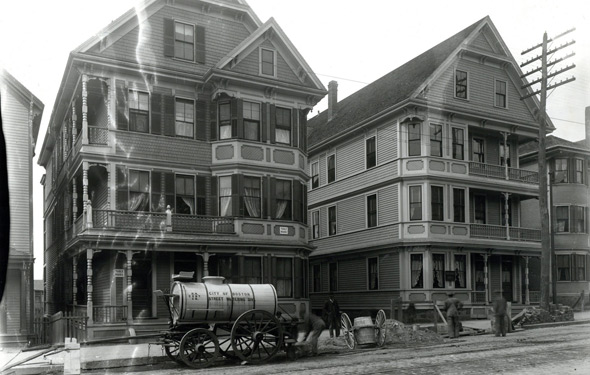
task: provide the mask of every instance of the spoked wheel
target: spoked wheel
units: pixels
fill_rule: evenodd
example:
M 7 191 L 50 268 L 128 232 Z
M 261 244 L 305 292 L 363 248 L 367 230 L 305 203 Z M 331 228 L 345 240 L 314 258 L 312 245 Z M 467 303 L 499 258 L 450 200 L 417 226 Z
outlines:
M 217 337 L 209 330 L 201 328 L 196 328 L 186 333 L 183 337 L 180 343 L 180 359 L 187 365 L 194 368 L 199 368 L 206 367 L 213 364 L 219 353 L 219 345 Z
M 282 348 L 283 334 L 283 330 L 277 318 L 268 312 L 261 310 L 251 310 L 242 314 L 235 322 L 232 328 L 231 335 L 233 352 L 243 361 L 251 363 L 258 363 L 266 361 L 275 355 Z
M 183 364 L 185 363 L 180 359 L 179 354 L 180 341 L 177 340 L 172 338 L 167 338 L 169 339 L 165 339 L 165 342 L 164 347 L 166 355 L 172 360 L 178 363 Z
M 379 310 L 376 317 L 375 324 L 375 336 L 377 344 L 380 347 L 384 345 L 386 337 L 386 326 L 385 328 L 386 317 L 385 313 L 383 310 Z
M 220 337 L 220 343 L 219 341 L 220 349 L 220 354 L 230 360 L 237 360 L 239 359 L 232 347 L 232 345 L 231 340 L 232 342 L 231 336 L 228 336 L 221 339 Z
M 346 313 L 342 313 L 341 318 L 341 327 L 345 341 L 347 345 L 350 349 L 354 349 L 355 348 L 355 344 L 354 329 L 350 319 Z

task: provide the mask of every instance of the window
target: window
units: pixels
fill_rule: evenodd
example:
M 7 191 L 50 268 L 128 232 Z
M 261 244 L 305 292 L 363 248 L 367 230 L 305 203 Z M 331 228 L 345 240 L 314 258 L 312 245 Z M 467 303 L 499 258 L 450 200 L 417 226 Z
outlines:
M 430 155 L 435 156 L 442 157 L 442 125 L 430 124 Z
M 243 101 L 243 118 L 244 134 L 244 138 L 248 140 L 259 141 L 260 139 L 260 104 L 246 101 Z
M 278 297 L 293 297 L 292 284 L 293 275 L 292 266 L 292 258 L 286 258 L 276 257 L 276 266 L 275 285 Z
M 194 59 L 194 26 L 178 22 L 175 22 L 175 47 L 174 49 L 175 53 L 174 57 L 181 59 L 193 61 Z
M 175 212 L 181 214 L 195 214 L 195 198 L 194 177 L 185 175 L 176 175 L 176 197 L 175 201 L 176 205 L 176 209 Z
M 321 264 L 317 264 L 312 266 L 313 282 L 313 292 L 321 292 Z
M 411 278 L 411 282 L 412 288 L 423 288 L 423 254 L 411 254 L 410 256 Z
M 232 193 L 231 176 L 223 176 L 219 178 L 219 202 L 220 206 L 219 210 L 220 216 L 233 216 L 232 209 Z
M 475 195 L 474 198 L 474 223 L 477 224 L 486 224 L 486 200 L 485 196 L 479 195 Z
M 150 190 L 149 177 L 149 172 L 145 171 L 129 170 L 129 190 L 128 211 L 149 211 L 149 194 Z
M 454 266 L 455 264 L 455 275 L 454 288 L 466 288 L 466 255 L 460 255 L 456 254 L 454 257 L 455 261 Z
M 498 107 L 502 108 L 506 108 L 506 83 L 505 81 L 495 80 L 495 106 Z
M 408 124 L 408 156 L 421 156 L 421 123 Z
M 275 141 L 278 143 L 290 145 L 291 143 L 291 109 L 277 107 L 275 112 L 276 120 L 276 126 Z
M 244 213 L 246 217 L 254 217 L 258 218 L 261 217 L 261 193 L 260 178 L 256 177 L 251 177 L 245 176 L 243 181 L 244 191 Z
M 585 208 L 581 206 L 570 206 L 571 214 L 571 224 L 572 222 L 571 231 L 573 233 L 586 233 L 585 222 Z
M 258 284 L 262 283 L 262 272 L 261 257 L 244 257 L 243 267 L 242 271 L 243 282 L 247 284 Z
M 291 220 L 292 216 L 292 211 L 291 202 L 292 198 L 291 189 L 291 180 L 280 180 L 276 179 L 276 207 L 275 218 L 285 220 Z
M 433 275 L 432 273 L 433 281 L 433 288 L 445 288 L 445 254 L 432 254 L 433 268 Z
M 472 143 L 472 160 L 476 162 L 483 163 L 485 162 L 484 149 L 484 140 L 479 138 L 473 138 Z
M 377 225 L 377 198 L 376 194 L 372 194 L 374 195 L 367 196 L 367 225 L 369 228 L 376 227 Z
M 557 206 L 556 209 L 556 226 L 555 231 L 558 232 L 569 232 L 569 211 L 567 206 Z
M 377 256 L 372 258 L 368 258 L 367 260 L 368 272 L 368 284 L 369 290 L 377 290 L 379 287 L 378 278 L 379 280 L 378 264 L 378 260 Z
M 327 179 L 328 183 L 334 182 L 335 180 L 335 155 L 329 155 L 327 159 L 327 172 L 328 174 Z
M 554 182 L 557 183 L 568 183 L 568 159 L 562 158 L 559 158 L 555 159 L 555 165 Z
M 193 100 L 179 99 L 177 97 L 175 105 L 175 119 L 176 117 L 175 127 L 176 135 L 182 137 L 194 138 L 194 104 Z
M 584 183 L 584 160 L 580 159 L 575 159 L 575 178 L 574 183 Z
M 443 191 L 443 187 L 437 186 L 431 186 L 431 210 L 432 220 L 439 221 L 444 221 L 444 214 Z
M 329 263 L 329 290 L 330 292 L 337 291 L 338 289 L 338 279 L 337 268 L 337 264 L 338 263 L 334 262 L 333 263 Z
M 261 74 L 271 76 L 275 76 L 275 52 L 272 50 L 262 48 L 261 51 Z
M 499 146 L 500 156 L 500 165 L 503 166 L 507 165 L 509 168 L 511 165 L 510 149 L 510 145 L 509 143 L 503 144 L 502 142 Z
M 581 254 L 572 254 L 573 260 L 573 267 L 574 271 L 573 272 L 574 280 L 579 281 L 585 281 L 586 279 L 586 268 L 585 255 Z
M 329 235 L 335 235 L 337 232 L 336 211 L 336 206 L 332 206 L 328 208 L 328 219 Z
M 233 276 L 237 276 L 237 268 L 236 261 L 235 257 L 220 255 L 221 256 L 212 257 L 213 264 L 217 263 L 217 275 L 225 277 L 225 283 L 229 284 L 234 282 L 238 282 L 237 277 L 235 280 Z
M 219 139 L 230 139 L 232 136 L 231 111 L 231 102 L 220 102 L 218 110 L 219 110 Z
M 311 185 L 312 189 L 318 188 L 319 186 L 319 162 L 315 162 L 311 164 Z
M 422 220 L 422 196 L 421 192 L 422 192 L 421 186 L 409 186 L 410 204 L 410 221 L 417 220 Z
M 463 189 L 453 188 L 453 214 L 454 222 L 461 222 L 461 223 L 465 222 L 465 190 Z
M 557 280 L 560 281 L 569 281 L 571 280 L 570 273 L 570 255 L 556 255 L 557 273 Z
M 464 130 L 459 128 L 452 128 L 452 135 L 453 159 L 464 160 Z
M 148 93 L 131 90 L 129 93 L 129 130 L 138 132 L 149 133 L 149 95 Z
M 319 229 L 320 231 L 319 222 L 319 210 L 318 212 L 317 210 L 312 212 L 312 239 L 316 239 L 320 237 L 320 234 Z
M 468 77 L 467 72 L 459 70 L 456 70 L 455 75 L 455 97 L 458 98 L 464 99 L 468 99 Z
M 376 150 L 375 137 L 372 137 L 366 140 L 366 169 L 370 169 L 376 165 Z

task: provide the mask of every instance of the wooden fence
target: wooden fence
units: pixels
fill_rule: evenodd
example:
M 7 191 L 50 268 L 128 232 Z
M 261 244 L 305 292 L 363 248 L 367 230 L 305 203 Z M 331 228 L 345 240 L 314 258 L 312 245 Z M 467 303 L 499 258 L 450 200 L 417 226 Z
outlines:
M 63 313 L 61 311 L 51 316 L 46 316 L 34 319 L 34 330 L 37 340 L 37 345 L 42 344 L 50 344 L 63 343 L 66 337 L 72 337 L 77 338 L 78 342 L 86 340 L 87 324 L 88 316 L 75 315 L 72 313 Z

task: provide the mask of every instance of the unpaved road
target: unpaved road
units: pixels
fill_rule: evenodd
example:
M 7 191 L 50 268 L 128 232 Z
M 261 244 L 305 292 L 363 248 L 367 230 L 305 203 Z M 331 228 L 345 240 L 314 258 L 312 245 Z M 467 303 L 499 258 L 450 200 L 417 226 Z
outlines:
M 136 369 L 132 371 L 124 371 L 108 370 L 109 373 L 141 373 L 146 375 L 159 374 L 234 374 L 238 375 L 297 374 L 417 374 L 489 374 L 493 373 L 516 374 L 590 374 L 590 324 L 578 324 L 551 328 L 534 329 L 515 332 L 503 338 L 490 335 L 466 336 L 453 340 L 446 339 L 444 344 L 434 346 L 405 348 L 398 345 L 376 349 L 364 349 L 332 351 L 313 358 L 302 358 L 296 361 L 289 361 L 283 356 L 273 358 L 271 363 L 244 366 L 226 361 L 216 366 L 199 370 L 184 368 L 170 364 L 157 367 Z

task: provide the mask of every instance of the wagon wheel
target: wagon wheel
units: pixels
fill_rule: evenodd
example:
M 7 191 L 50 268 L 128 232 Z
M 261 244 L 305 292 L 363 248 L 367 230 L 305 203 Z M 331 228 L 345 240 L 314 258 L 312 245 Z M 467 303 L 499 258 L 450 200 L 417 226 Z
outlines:
M 274 356 L 282 347 L 283 341 L 283 328 L 276 317 L 264 310 L 251 310 L 240 315 L 234 324 L 231 331 L 232 347 L 234 352 L 242 361 L 246 361 L 252 363 L 258 363 L 263 362 Z
M 383 346 L 385 342 L 386 336 L 386 326 L 385 328 L 386 317 L 385 313 L 383 310 L 379 310 L 376 317 L 375 324 L 375 335 L 376 341 L 379 347 Z
M 219 345 L 217 337 L 209 330 L 201 328 L 196 328 L 186 333 L 183 337 L 180 343 L 180 357 L 183 362 L 190 367 L 197 368 L 206 367 L 213 364 L 219 353 Z
M 184 363 L 179 356 L 179 353 L 180 341 L 173 338 L 169 338 L 171 339 L 165 339 L 165 342 L 164 347 L 166 355 L 172 360 L 178 363 L 183 364 L 185 364 Z
M 354 329 L 350 319 L 346 313 L 342 313 L 341 318 L 341 325 L 343 333 L 344 338 L 347 345 L 350 349 L 354 349 L 355 348 L 355 344 Z
M 233 350 L 231 342 L 232 340 L 231 336 L 227 336 L 220 340 L 219 344 L 220 348 L 220 353 L 228 359 L 231 360 L 238 360 L 239 358 Z

